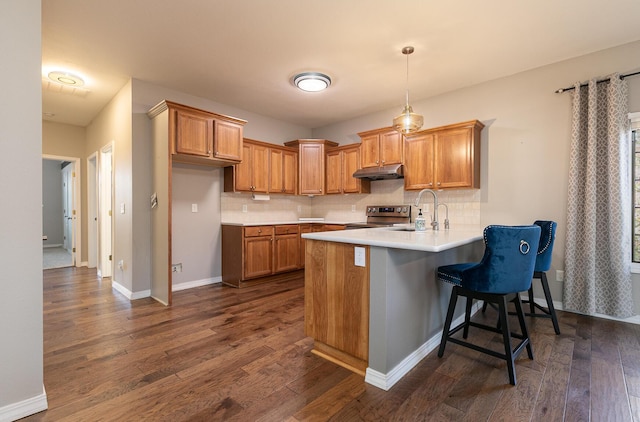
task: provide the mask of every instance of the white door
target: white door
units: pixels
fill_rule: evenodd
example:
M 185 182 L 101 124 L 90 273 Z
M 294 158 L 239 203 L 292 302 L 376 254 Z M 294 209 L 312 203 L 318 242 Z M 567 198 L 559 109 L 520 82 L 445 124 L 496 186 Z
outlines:
M 72 266 L 74 266 L 76 261 L 75 252 L 75 240 L 74 231 L 76 219 L 76 212 L 74 208 L 74 179 L 75 174 L 74 169 L 74 164 L 70 163 L 62 169 L 63 221 L 63 247 L 72 255 Z
M 112 277 L 112 176 L 112 150 L 110 145 L 100 151 L 100 167 L 99 178 L 100 182 L 98 223 L 100 240 L 99 241 L 100 248 L 98 274 L 102 277 Z

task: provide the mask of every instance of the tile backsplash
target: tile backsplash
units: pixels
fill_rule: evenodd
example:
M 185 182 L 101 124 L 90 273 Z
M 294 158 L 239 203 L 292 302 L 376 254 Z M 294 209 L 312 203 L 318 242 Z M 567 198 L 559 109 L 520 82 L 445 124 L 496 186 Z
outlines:
M 371 193 L 365 194 L 329 195 L 312 197 L 280 195 L 271 195 L 268 200 L 253 200 L 251 194 L 243 193 L 221 193 L 221 216 L 223 222 L 261 222 L 294 221 L 301 217 L 320 217 L 328 221 L 343 222 L 366 221 L 366 205 L 414 204 L 419 191 L 404 191 L 404 183 L 402 179 L 375 181 L 371 183 Z M 456 224 L 480 224 L 480 190 L 450 190 L 438 192 L 438 202 L 447 204 L 450 222 L 452 226 Z M 423 195 L 421 202 L 423 214 L 427 217 L 433 212 L 433 200 L 431 195 Z M 439 212 L 440 222 L 445 220 L 445 208 L 441 206 Z M 418 210 L 413 210 L 413 219 L 417 214 Z

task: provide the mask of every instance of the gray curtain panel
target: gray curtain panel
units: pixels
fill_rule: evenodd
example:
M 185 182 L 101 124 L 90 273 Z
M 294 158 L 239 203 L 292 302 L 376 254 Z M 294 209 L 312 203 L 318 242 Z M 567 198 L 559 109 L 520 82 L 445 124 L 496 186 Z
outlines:
M 573 96 L 573 114 L 568 193 L 567 230 L 565 252 L 565 276 L 563 304 L 565 309 L 587 314 L 599 313 L 621 318 L 632 316 L 633 310 L 630 264 L 631 258 L 631 187 L 627 84 L 618 74 L 610 75 L 609 82 L 590 81 L 587 88 L 576 84 Z

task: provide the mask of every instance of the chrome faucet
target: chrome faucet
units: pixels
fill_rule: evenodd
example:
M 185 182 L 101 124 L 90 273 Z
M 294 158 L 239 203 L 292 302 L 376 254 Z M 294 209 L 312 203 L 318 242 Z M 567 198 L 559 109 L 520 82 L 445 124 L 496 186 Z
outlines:
M 430 189 L 424 189 L 419 192 L 414 205 L 419 208 L 421 197 L 423 193 L 428 192 L 432 194 L 434 199 L 434 211 L 432 220 L 431 225 L 433 230 L 439 230 L 438 213 L 438 200 L 436 192 Z
M 446 211 L 446 214 L 444 222 L 444 226 L 445 230 L 448 230 L 450 227 L 448 215 L 448 208 L 447 204 L 443 203 L 440 203 L 439 206 L 444 206 Z

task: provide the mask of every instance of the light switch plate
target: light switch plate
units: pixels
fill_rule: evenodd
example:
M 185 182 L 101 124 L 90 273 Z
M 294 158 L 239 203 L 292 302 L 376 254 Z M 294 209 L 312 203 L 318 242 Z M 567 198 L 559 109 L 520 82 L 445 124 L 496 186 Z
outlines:
M 363 247 L 354 247 L 354 253 L 355 259 L 354 266 L 365 267 L 366 265 L 365 252 L 365 248 Z
M 120 212 L 121 214 L 125 214 L 125 204 L 124 202 L 120 204 Z
M 198 211 L 198 204 L 194 203 L 195 204 L 191 204 L 191 209 L 192 213 L 197 213 Z

